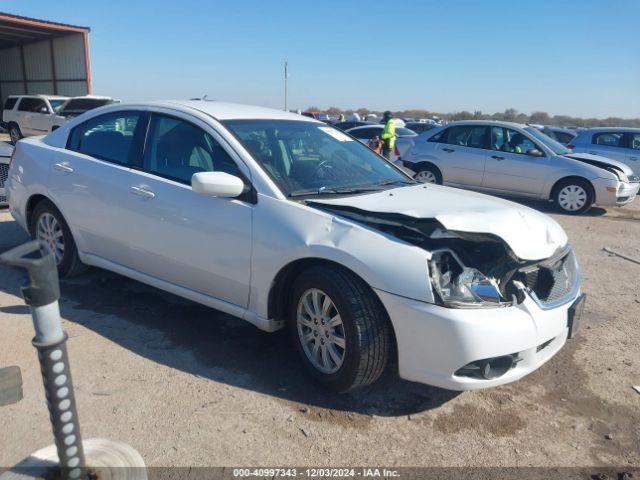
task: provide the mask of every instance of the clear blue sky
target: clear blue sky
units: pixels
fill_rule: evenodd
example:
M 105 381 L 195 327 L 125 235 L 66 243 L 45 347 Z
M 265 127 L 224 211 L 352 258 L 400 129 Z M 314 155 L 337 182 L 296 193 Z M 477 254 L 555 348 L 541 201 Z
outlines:
M 191 97 L 208 94 L 210 98 L 279 107 L 283 101 L 282 62 L 286 57 L 290 63 L 289 108 L 304 108 L 308 106 L 383 109 L 423 108 L 444 112 L 479 109 L 491 113 L 511 107 L 527 113 L 537 110 L 580 116 L 607 116 L 640 117 L 640 0 L 386 0 L 216 0 L 208 1 L 178 0 L 82 1 L 2 0 L 0 11 L 91 27 L 90 44 L 94 93 L 116 96 L 124 100 Z

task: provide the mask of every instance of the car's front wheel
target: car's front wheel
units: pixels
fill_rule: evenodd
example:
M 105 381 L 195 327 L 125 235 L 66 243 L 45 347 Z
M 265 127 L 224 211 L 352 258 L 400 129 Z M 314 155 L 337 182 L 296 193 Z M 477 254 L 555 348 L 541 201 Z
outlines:
M 13 124 L 9 126 L 9 134 L 11 143 L 15 145 L 21 138 L 23 138 L 22 134 L 19 127 L 17 125 Z
M 573 215 L 578 215 L 584 213 L 591 207 L 594 202 L 594 195 L 592 187 L 588 181 L 579 178 L 562 180 L 554 189 L 553 199 L 558 208 L 561 212 Z
M 49 200 L 42 200 L 36 206 L 31 216 L 30 230 L 32 237 L 46 244 L 48 249 L 53 253 L 60 277 L 66 277 L 73 276 L 83 272 L 87 268 L 79 259 L 76 245 L 69 228 L 60 211 Z
M 341 392 L 375 382 L 383 372 L 389 356 L 390 330 L 388 318 L 380 302 L 370 288 L 359 278 L 340 267 L 323 265 L 310 268 L 301 273 L 294 283 L 289 309 L 289 326 L 293 340 L 305 366 L 316 379 L 331 390 Z

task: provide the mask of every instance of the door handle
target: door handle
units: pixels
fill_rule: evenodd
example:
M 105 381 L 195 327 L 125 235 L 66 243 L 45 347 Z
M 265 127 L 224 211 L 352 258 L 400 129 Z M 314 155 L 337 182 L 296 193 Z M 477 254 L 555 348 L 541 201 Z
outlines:
M 66 162 L 62 162 L 64 163 L 56 163 L 54 166 L 55 169 L 61 172 L 67 173 L 71 173 L 75 170 Z
M 455 149 L 444 147 L 446 148 L 441 149 L 444 151 L 450 153 L 455 151 Z
M 589 154 L 598 155 L 598 152 L 594 151 L 589 151 Z
M 637 157 L 633 156 L 632 157 L 631 155 L 630 160 L 635 161 L 639 160 L 638 159 Z
M 496 160 L 500 161 L 504 160 L 504 157 L 496 155 L 492 155 L 491 159 L 492 158 Z
M 155 198 L 155 193 L 147 189 L 146 187 L 142 186 L 132 186 L 129 190 L 130 193 L 146 198 Z

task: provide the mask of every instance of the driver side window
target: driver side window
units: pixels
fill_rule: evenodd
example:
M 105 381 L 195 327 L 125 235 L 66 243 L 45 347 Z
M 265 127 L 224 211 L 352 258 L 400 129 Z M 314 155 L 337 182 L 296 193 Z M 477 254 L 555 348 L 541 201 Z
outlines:
M 190 184 L 192 175 L 197 172 L 214 171 L 221 171 L 236 176 L 242 176 L 235 162 L 218 142 L 201 129 L 181 119 L 152 113 L 143 162 L 143 170 L 186 184 Z
M 538 149 L 537 145 L 523 134 L 513 129 L 493 126 L 491 130 L 491 149 L 510 153 L 525 154 L 530 150 L 534 149 Z

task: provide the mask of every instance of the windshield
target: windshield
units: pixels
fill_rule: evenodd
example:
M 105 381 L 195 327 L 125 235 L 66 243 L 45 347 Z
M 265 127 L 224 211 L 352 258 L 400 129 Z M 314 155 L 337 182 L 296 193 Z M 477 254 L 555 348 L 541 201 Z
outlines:
M 238 139 L 277 184 L 285 195 L 294 196 L 351 193 L 381 189 L 389 186 L 415 183 L 388 162 L 368 148 L 333 127 L 312 122 L 285 120 L 228 120 L 223 123 Z
M 49 99 L 49 102 L 54 111 L 57 112 L 62 105 L 62 104 L 66 102 L 66 99 Z
M 537 139 L 542 142 L 556 154 L 558 155 L 569 154 L 573 152 L 569 149 L 568 149 L 558 142 L 534 127 L 525 127 L 525 130 L 532 135 Z

